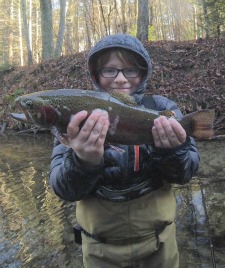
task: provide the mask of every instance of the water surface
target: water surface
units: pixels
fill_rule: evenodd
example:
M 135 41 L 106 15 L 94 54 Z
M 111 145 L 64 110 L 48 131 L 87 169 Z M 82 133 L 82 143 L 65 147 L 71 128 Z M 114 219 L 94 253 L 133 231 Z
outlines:
M 48 184 L 48 177 L 53 138 L 50 134 L 25 134 L 21 135 L 9 135 L 0 138 L 0 268 L 15 268 L 19 267 L 30 268 L 63 268 L 82 267 L 81 247 L 74 243 L 72 227 L 76 222 L 75 215 L 75 203 L 64 202 L 53 193 Z M 175 191 L 177 203 L 177 236 L 181 257 L 181 268 L 196 267 L 214 267 L 225 268 L 225 164 L 225 144 L 222 140 L 215 142 L 204 142 L 198 143 L 201 156 L 201 167 L 198 176 L 188 185 L 175 187 Z

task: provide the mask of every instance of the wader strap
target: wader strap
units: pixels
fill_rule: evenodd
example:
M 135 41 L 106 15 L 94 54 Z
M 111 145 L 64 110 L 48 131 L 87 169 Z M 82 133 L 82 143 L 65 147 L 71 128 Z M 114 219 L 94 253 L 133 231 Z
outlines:
M 81 232 L 87 236 L 88 237 L 93 239 L 98 242 L 106 244 L 104 243 L 107 243 L 107 239 L 103 237 L 99 237 L 91 234 L 85 230 L 81 227 L 79 228 L 81 228 Z
M 106 238 L 90 234 L 90 233 L 85 230 L 79 225 L 77 224 L 76 227 L 78 230 L 88 237 L 91 238 L 100 243 L 106 244 L 123 245 L 135 243 L 141 242 L 147 239 L 147 236 L 134 237 L 130 237 L 125 239 L 118 240 L 106 239 Z M 159 240 L 159 236 L 165 229 L 168 225 L 172 224 L 173 223 L 164 222 L 160 227 L 156 229 L 155 234 L 155 236 L 157 240 L 157 246 L 158 248 L 160 243 Z M 82 244 L 82 240 L 77 240 L 81 243 L 77 243 L 79 244 Z M 76 238 L 75 241 L 76 243 Z M 78 227 L 79 226 L 79 229 Z
M 135 172 L 139 171 L 139 145 L 134 145 L 135 158 L 134 165 L 134 170 Z
M 166 227 L 172 224 L 174 222 L 164 222 L 160 227 L 156 229 L 155 233 L 157 241 L 157 247 L 159 248 L 160 243 L 159 239 L 159 235 L 164 231 Z
M 147 236 L 134 237 L 124 238 L 126 239 L 117 240 L 107 239 L 103 237 L 99 237 L 91 234 L 85 230 L 81 227 L 81 232 L 87 236 L 87 237 L 91 238 L 100 243 L 106 244 L 121 245 L 125 245 L 134 243 L 138 243 L 146 240 L 147 238 Z

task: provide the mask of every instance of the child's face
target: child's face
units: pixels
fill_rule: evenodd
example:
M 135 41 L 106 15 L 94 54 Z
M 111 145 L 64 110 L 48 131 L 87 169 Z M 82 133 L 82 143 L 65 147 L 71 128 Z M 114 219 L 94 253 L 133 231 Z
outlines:
M 127 78 L 123 73 L 121 70 L 117 75 L 116 77 L 111 78 L 107 77 L 103 77 L 101 73 L 99 75 L 99 84 L 100 88 L 107 92 L 119 92 L 129 94 L 129 95 L 135 92 L 138 88 L 142 80 L 142 78 L 141 74 L 136 77 L 131 77 Z M 129 63 L 122 62 L 114 51 L 110 55 L 108 62 L 103 66 L 101 67 L 103 68 L 107 67 L 119 69 L 132 68 L 133 66 Z M 128 72 L 129 74 L 129 69 Z

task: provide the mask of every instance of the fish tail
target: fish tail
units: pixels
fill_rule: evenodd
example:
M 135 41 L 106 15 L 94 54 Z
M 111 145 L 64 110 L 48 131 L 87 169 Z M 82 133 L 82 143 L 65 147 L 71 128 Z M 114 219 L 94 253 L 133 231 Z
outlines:
M 214 132 L 213 127 L 215 119 L 215 111 L 206 109 L 205 110 L 197 111 L 189 114 L 184 117 L 180 122 L 184 129 L 185 129 L 188 136 L 191 136 L 197 139 L 210 139 L 214 136 Z

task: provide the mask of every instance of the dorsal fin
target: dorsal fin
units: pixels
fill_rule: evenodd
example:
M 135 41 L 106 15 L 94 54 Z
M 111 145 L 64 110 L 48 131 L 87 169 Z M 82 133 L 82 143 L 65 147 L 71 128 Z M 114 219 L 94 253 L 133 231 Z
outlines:
M 138 106 L 135 100 L 135 98 L 125 93 L 117 92 L 113 92 L 111 93 L 110 93 L 112 97 L 117 99 L 123 103 L 131 106 Z

